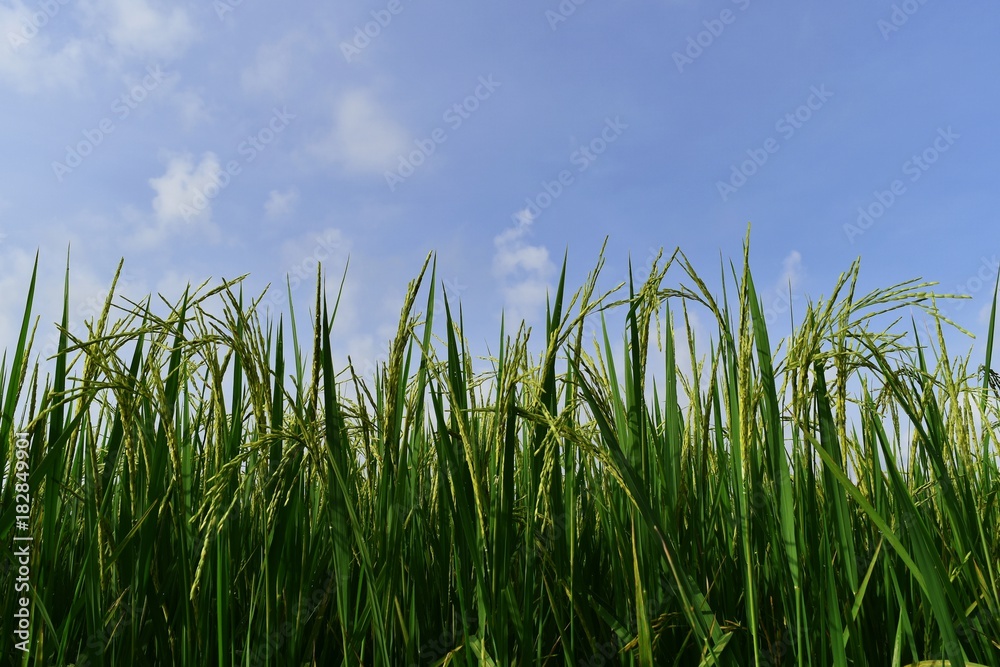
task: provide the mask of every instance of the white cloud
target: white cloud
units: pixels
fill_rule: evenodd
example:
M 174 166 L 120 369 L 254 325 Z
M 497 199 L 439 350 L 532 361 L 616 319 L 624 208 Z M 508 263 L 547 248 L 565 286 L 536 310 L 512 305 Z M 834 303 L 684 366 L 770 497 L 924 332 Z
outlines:
M 197 276 L 189 270 L 168 269 L 159 277 L 155 284 L 154 293 L 163 296 L 169 303 L 177 303 L 183 298 L 185 291 L 191 293 L 204 281 L 207 276 Z M 210 287 L 216 285 L 220 280 L 209 282 Z
M 206 198 L 206 203 L 201 205 L 199 195 L 204 195 L 210 184 L 215 183 L 215 178 L 222 170 L 217 156 L 211 152 L 206 152 L 198 164 L 194 164 L 192 156 L 188 154 L 171 158 L 163 176 L 148 181 L 157 194 L 153 201 L 153 207 L 158 219 L 162 221 L 170 221 L 195 215 L 192 209 L 206 218 L 211 217 L 211 200 Z
M 793 250 L 790 254 L 785 257 L 783 261 L 783 270 L 777 285 L 778 289 L 782 289 L 786 290 L 790 287 L 794 291 L 799 285 L 803 277 L 804 273 L 801 254 L 797 251 Z
M 163 176 L 149 179 L 149 183 L 156 193 L 152 203 L 154 218 L 151 224 L 142 224 L 133 241 L 137 246 L 148 247 L 159 244 L 168 237 L 187 230 L 196 230 L 208 234 L 213 240 L 217 240 L 218 230 L 212 222 L 212 200 L 218 193 L 218 176 L 223 172 L 215 153 L 207 152 L 196 165 L 191 154 L 171 157 Z
M 379 172 L 392 166 L 394 160 L 407 148 L 407 134 L 403 128 L 389 117 L 371 92 L 363 90 L 354 90 L 343 95 L 336 105 L 333 127 L 327 136 L 316 142 L 312 148 L 313 152 L 326 161 L 339 163 L 349 171 L 364 172 Z
M 211 116 L 208 110 L 205 102 L 201 95 L 193 90 L 187 88 L 187 90 L 176 92 L 171 97 L 171 101 L 176 108 L 183 123 L 186 128 L 191 128 L 209 120 Z
M 769 326 L 779 324 L 783 325 L 789 321 L 789 314 L 793 305 L 800 297 L 798 293 L 805 275 L 801 254 L 794 249 L 782 260 L 782 272 L 772 288 L 759 294 L 764 306 L 763 314 L 766 322 Z
M 286 95 L 294 82 L 296 67 L 296 55 L 303 50 L 312 50 L 312 44 L 308 37 L 298 32 L 294 32 L 285 36 L 277 42 L 264 44 L 258 48 L 254 62 L 241 72 L 241 84 L 245 92 L 278 96 Z
M 284 191 L 271 190 L 267 200 L 264 205 L 266 216 L 270 219 L 274 220 L 288 217 L 293 213 L 297 205 L 299 198 L 299 194 L 296 188 L 292 187 Z
M 147 0 L 93 0 L 85 5 L 88 13 L 106 33 L 109 44 L 121 55 L 126 56 L 174 59 L 181 56 L 196 36 L 196 29 L 188 14 L 184 9 L 164 3 Z
M 326 229 L 289 238 L 277 245 L 272 253 L 278 264 L 272 267 L 272 273 L 260 275 L 271 285 L 266 298 L 267 303 L 287 313 L 286 292 L 290 287 L 297 312 L 307 312 L 314 310 L 317 268 L 321 263 L 324 273 L 331 310 L 335 301 L 341 275 L 347 263 L 352 243 L 339 228 L 331 227 Z M 349 279 L 345 284 L 341 306 L 337 316 L 338 329 L 343 334 L 345 321 L 351 330 L 361 313 L 367 313 L 368 300 L 358 298 L 359 281 Z
M 338 227 L 329 228 L 292 237 L 275 247 L 276 266 L 272 273 L 262 275 L 271 286 L 260 308 L 285 313 L 287 322 L 287 291 L 289 287 L 298 319 L 315 313 L 315 298 L 317 266 L 322 264 L 327 302 L 332 317 L 335 303 L 340 299 L 333 324 L 334 358 L 336 367 L 342 367 L 350 356 L 357 372 L 369 380 L 379 364 L 387 359 L 388 341 L 395 336 L 400 309 L 403 303 L 405 284 L 388 277 L 380 259 L 356 259 L 351 263 L 342 291 L 340 282 L 353 247 L 351 239 Z M 349 382 L 343 389 L 349 394 L 354 390 Z
M 548 250 L 543 246 L 527 244 L 524 239 L 530 233 L 534 218 L 527 209 L 515 213 L 516 224 L 494 237 L 493 275 L 500 283 L 506 310 L 515 322 L 537 316 L 544 307 L 550 285 L 549 280 L 555 272 L 555 266 L 550 259 Z
M 47 5 L 13 0 L 0 3 L 0 81 L 24 93 L 63 88 L 75 90 L 85 87 L 87 65 L 92 62 L 113 70 L 120 69 L 123 58 L 147 60 L 153 58 L 169 60 L 180 57 L 196 36 L 196 29 L 186 10 L 155 0 L 81 0 L 72 4 L 61 0 Z M 81 37 L 57 39 L 62 32 L 55 27 L 56 23 L 66 24 L 74 21 L 74 32 Z
M 78 39 L 70 39 L 58 46 L 54 45 L 46 26 L 53 20 L 43 13 L 39 14 L 36 7 L 28 7 L 21 0 L 0 4 L 0 79 L 22 92 L 33 93 L 42 90 L 64 87 L 77 88 L 84 74 L 84 59 L 88 50 L 86 43 Z M 40 24 L 35 15 L 46 16 L 46 23 Z
M 340 228 L 333 227 L 317 232 L 312 232 L 284 241 L 278 250 L 278 254 L 288 273 L 304 272 L 305 276 L 314 276 L 317 262 L 322 262 L 328 269 L 335 264 L 341 269 L 349 254 L 352 244 Z
M 63 272 L 67 246 L 73 248 L 70 259 L 70 297 L 68 315 L 69 330 L 72 335 L 82 337 L 87 335 L 86 321 L 95 319 L 102 309 L 107 296 L 111 280 L 103 278 L 97 269 L 102 262 L 86 250 L 80 251 L 89 245 L 71 230 L 62 230 L 68 232 L 64 245 L 54 241 L 55 233 L 44 234 L 47 242 L 40 245 L 38 274 L 32 309 L 32 326 L 38 319 L 38 326 L 32 350 L 32 361 L 41 355 L 41 361 L 57 352 L 59 332 L 54 323 L 61 321 L 64 295 Z M 6 350 L 9 356 L 13 354 L 21 325 L 34 262 L 36 249 L 19 247 L 12 244 L 2 244 L 0 248 L 0 323 L 0 352 Z M 117 295 L 126 291 L 135 296 L 125 271 L 116 290 Z

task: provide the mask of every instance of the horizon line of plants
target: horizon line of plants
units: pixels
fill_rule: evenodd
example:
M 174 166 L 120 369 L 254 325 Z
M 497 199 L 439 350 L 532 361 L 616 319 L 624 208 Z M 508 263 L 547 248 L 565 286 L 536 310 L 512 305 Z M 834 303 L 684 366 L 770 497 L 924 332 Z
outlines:
M 681 251 L 657 257 L 645 282 L 598 294 L 604 253 L 575 294 L 565 290 L 566 259 L 541 332 L 503 323 L 486 371 L 474 372 L 462 317 L 444 297 L 444 322 L 435 322 L 436 261 L 430 254 L 409 288 L 387 359 L 370 378 L 334 364 L 334 324 L 341 291 L 330 309 L 319 268 L 314 313 L 302 339 L 295 315 L 263 316 L 234 280 L 187 291 L 177 303 L 115 299 L 120 264 L 102 312 L 80 338 L 69 332 L 69 268 L 67 264 L 58 350 L 49 373 L 32 356 L 37 256 L 16 348 L 0 363 L 0 517 L 0 655 L 10 665 L 380 665 L 575 665 L 866 666 L 939 665 L 1000 667 L 1000 459 L 997 454 L 998 398 L 989 394 L 997 289 L 982 366 L 947 352 L 937 294 L 918 279 L 856 295 L 860 261 L 840 276 L 830 297 L 809 303 L 782 344 L 773 348 L 750 270 L 748 234 L 741 263 L 723 269 L 721 295 L 713 295 Z M 16 650 L 17 564 L 11 547 L 16 527 L 15 437 L 27 434 L 32 538 L 28 652 Z M 931 323 L 931 341 L 892 318 L 907 307 L 923 310 Z M 707 312 L 715 330 L 708 351 L 696 349 L 690 313 Z M 605 312 L 624 310 L 624 331 L 609 332 Z M 544 349 L 536 360 L 528 348 L 540 332 Z M 588 322 L 600 322 L 594 341 L 583 335 Z M 692 366 L 677 365 L 682 345 Z

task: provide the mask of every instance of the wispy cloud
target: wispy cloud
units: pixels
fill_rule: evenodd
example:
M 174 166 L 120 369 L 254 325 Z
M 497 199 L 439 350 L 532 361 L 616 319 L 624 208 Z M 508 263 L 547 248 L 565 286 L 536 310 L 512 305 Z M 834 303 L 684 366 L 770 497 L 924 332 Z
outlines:
M 283 191 L 275 190 L 271 190 L 267 199 L 264 205 L 265 213 L 268 219 L 273 220 L 277 220 L 289 217 L 294 211 L 299 199 L 299 194 L 296 188 L 292 187 Z
M 125 61 L 138 60 L 147 63 L 151 59 L 166 61 L 180 58 L 197 36 L 196 26 L 185 9 L 149 0 L 81 0 L 77 3 L 58 2 L 25 4 L 22 0 L 0 3 L 0 81 L 23 93 L 31 94 L 54 89 L 83 90 L 92 66 L 118 71 Z M 73 37 L 65 38 L 65 29 L 57 29 L 55 24 L 74 24 Z
M 86 40 L 79 38 L 71 38 L 59 44 L 54 44 L 52 38 L 36 18 L 36 13 L 50 21 L 48 14 L 37 13 L 36 8 L 27 6 L 19 0 L 9 3 L 0 4 L 0 81 L 23 93 L 35 93 L 43 90 L 57 88 L 76 88 L 85 71 L 84 63 L 88 50 Z
M 302 74 L 300 65 L 305 61 L 301 56 L 306 56 L 313 50 L 311 38 L 299 31 L 295 31 L 286 35 L 277 41 L 263 44 L 257 48 L 256 55 L 252 63 L 241 71 L 241 86 L 247 93 L 285 97 L 296 82 L 296 73 Z
M 202 95 L 192 89 L 185 89 L 173 93 L 170 97 L 170 101 L 176 109 L 185 128 L 190 129 L 211 119 L 212 115 Z
M 778 287 L 786 289 L 790 287 L 793 291 L 800 286 L 804 273 L 801 254 L 796 250 L 792 250 L 784 259 L 782 263 L 783 270 L 778 282 Z
M 493 276 L 500 282 L 500 289 L 504 299 L 505 309 L 515 322 L 537 316 L 544 306 L 555 267 L 545 246 L 528 244 L 525 239 L 530 233 L 535 218 L 526 208 L 514 214 L 515 224 L 494 238 Z
M 153 218 L 150 223 L 142 224 L 132 240 L 134 244 L 143 247 L 151 247 L 178 233 L 196 231 L 206 234 L 215 241 L 218 237 L 218 230 L 212 221 L 212 194 L 217 188 L 218 177 L 222 171 L 219 160 L 213 152 L 206 152 L 197 164 L 192 155 L 187 154 L 171 157 L 168 162 L 165 173 L 161 176 L 149 179 L 149 184 L 156 193 L 152 201 Z
M 106 32 L 108 43 L 118 54 L 128 57 L 174 59 L 180 57 L 195 38 L 197 32 L 193 22 L 185 9 L 165 3 L 142 0 L 92 0 L 81 4 L 86 12 L 95 23 Z
M 796 300 L 805 275 L 801 253 L 793 249 L 782 261 L 782 271 L 771 289 L 759 295 L 765 308 L 763 314 L 769 326 L 779 320 L 788 320 L 787 314 Z
M 325 161 L 339 164 L 348 171 L 357 172 L 379 173 L 392 165 L 392 161 L 406 148 L 408 135 L 402 127 L 390 117 L 370 90 L 354 90 L 344 94 L 337 103 L 334 111 L 333 126 L 327 135 L 314 144 L 312 151 Z

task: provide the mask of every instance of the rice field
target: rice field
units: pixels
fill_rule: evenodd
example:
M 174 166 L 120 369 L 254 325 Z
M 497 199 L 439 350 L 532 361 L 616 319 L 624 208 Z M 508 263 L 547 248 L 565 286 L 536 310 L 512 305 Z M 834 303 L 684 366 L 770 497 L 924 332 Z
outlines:
M 932 282 L 909 281 L 865 294 L 856 293 L 860 263 L 848 267 L 827 298 L 809 302 L 779 346 L 765 323 L 747 252 L 723 270 L 721 293 L 713 293 L 680 251 L 656 261 L 647 279 L 604 293 L 597 288 L 604 257 L 575 292 L 562 276 L 549 301 L 544 331 L 504 323 L 486 360 L 472 356 L 460 307 L 441 296 L 432 256 L 410 284 L 387 362 L 368 378 L 334 353 L 338 286 L 319 281 L 311 313 L 263 314 L 235 280 L 193 288 L 177 303 L 110 298 L 83 338 L 68 335 L 69 275 L 58 354 L 41 360 L 31 344 L 53 325 L 33 319 L 33 277 L 17 346 L 5 351 L 0 376 L 0 536 L 0 656 L 10 665 L 255 665 L 441 665 L 1000 666 L 1000 471 L 997 397 L 989 388 L 991 360 L 949 355 Z M 711 323 L 712 345 L 697 345 L 690 318 L 695 312 Z

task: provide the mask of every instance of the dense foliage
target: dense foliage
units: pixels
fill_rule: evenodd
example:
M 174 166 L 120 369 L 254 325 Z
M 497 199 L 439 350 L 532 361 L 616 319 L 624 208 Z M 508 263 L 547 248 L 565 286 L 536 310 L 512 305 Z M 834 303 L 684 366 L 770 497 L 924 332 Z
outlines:
M 58 355 L 47 366 L 31 363 L 33 276 L 19 342 L 0 367 L 0 460 L 5 461 L 0 500 L 0 652 L 9 665 L 162 665 L 903 665 L 944 658 L 954 665 L 1000 665 L 1000 522 L 996 400 L 988 391 L 990 358 L 978 373 L 972 360 L 948 356 L 931 285 L 914 281 L 857 296 L 858 263 L 842 276 L 829 299 L 811 302 L 781 346 L 773 346 L 746 259 L 732 270 L 718 299 L 679 252 L 654 266 L 646 282 L 598 295 L 600 264 L 571 298 L 561 280 L 549 304 L 545 332 L 502 331 L 486 370 L 474 371 L 461 316 L 437 293 L 430 260 L 410 287 L 387 362 L 368 378 L 333 354 L 335 310 L 318 287 L 311 336 L 299 338 L 294 318 L 266 318 L 231 282 L 192 291 L 167 309 L 111 298 L 82 339 L 69 335 L 65 314 Z M 880 326 L 888 311 L 922 308 L 937 339 L 929 346 L 916 327 Z M 30 593 L 16 593 L 18 534 L 31 536 Z M 707 314 L 714 331 L 710 350 L 696 350 L 690 309 Z M 18 600 L 27 594 L 31 618 L 27 654 L 16 649 Z M 17 483 L 30 486 L 30 523 L 18 523 Z M 609 334 L 606 313 L 621 313 L 624 335 Z M 29 472 L 19 483 L 18 432 Z

